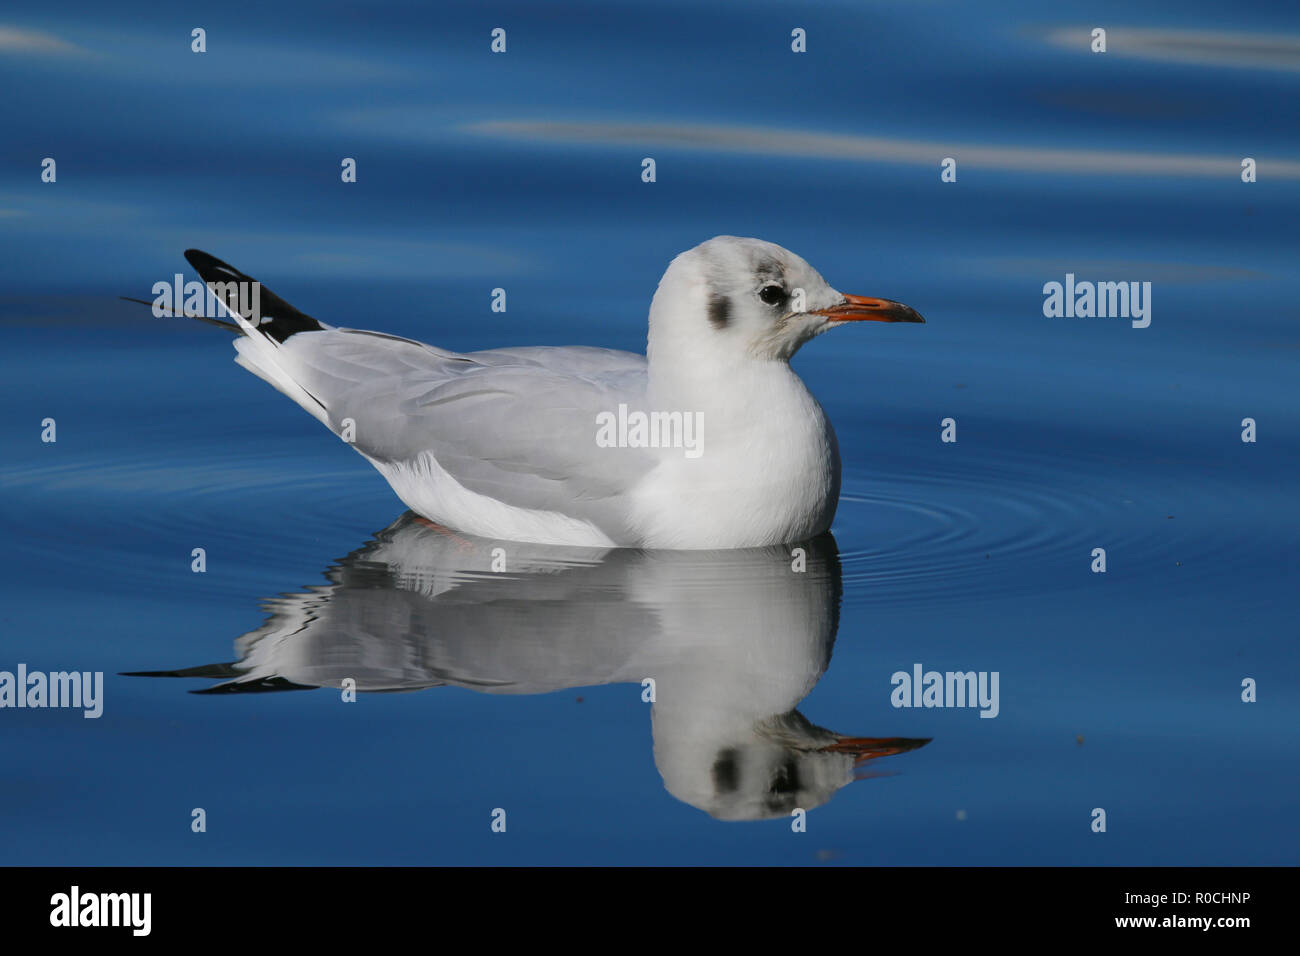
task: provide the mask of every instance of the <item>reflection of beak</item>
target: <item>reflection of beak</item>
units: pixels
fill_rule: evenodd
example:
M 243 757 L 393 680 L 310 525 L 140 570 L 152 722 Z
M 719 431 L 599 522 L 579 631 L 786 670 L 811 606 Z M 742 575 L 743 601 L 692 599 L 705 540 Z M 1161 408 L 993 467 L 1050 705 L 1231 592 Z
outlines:
M 931 738 L 902 738 L 840 737 L 836 742 L 820 749 L 824 752 L 846 753 L 855 756 L 854 764 L 856 768 L 875 758 L 893 755 L 919 748 L 930 742 Z
M 817 310 L 809 313 L 826 317 L 833 322 L 867 321 L 925 323 L 923 317 L 909 306 L 887 299 L 849 295 L 844 295 L 845 302 L 827 309 Z

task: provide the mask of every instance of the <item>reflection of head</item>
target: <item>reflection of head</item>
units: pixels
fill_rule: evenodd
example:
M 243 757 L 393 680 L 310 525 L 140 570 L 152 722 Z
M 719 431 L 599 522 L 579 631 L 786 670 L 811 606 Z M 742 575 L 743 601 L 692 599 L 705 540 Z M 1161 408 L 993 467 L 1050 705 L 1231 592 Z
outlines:
M 788 815 L 795 808 L 811 809 L 825 802 L 835 791 L 852 781 L 854 760 L 852 756 L 822 749 L 837 739 L 835 735 L 808 722 L 796 711 L 758 723 L 743 738 L 726 742 L 714 741 L 715 753 L 707 781 L 693 773 L 693 784 L 708 783 L 705 788 L 690 794 L 673 791 L 674 795 L 722 819 L 735 820 Z M 675 781 L 665 780 L 671 791 Z
M 853 741 L 812 725 L 794 710 L 820 678 L 828 662 L 837 626 L 841 582 L 837 550 L 829 534 L 796 546 L 713 552 L 589 550 L 458 537 L 407 516 L 327 572 L 331 584 L 268 600 L 269 620 L 237 641 L 238 662 L 159 675 L 227 677 L 212 692 L 338 686 L 349 677 L 360 691 L 410 690 L 450 684 L 488 693 L 539 693 L 573 687 L 654 680 L 652 719 L 656 765 L 673 795 L 722 819 L 749 819 L 817 806 L 850 781 L 862 756 Z M 494 556 L 504 551 L 506 572 L 493 571 Z
M 824 804 L 838 789 L 862 777 L 856 770 L 870 760 L 917 748 L 929 741 L 915 738 L 848 738 L 814 725 L 795 710 L 757 723 L 746 733 L 730 741 L 709 740 L 703 735 L 698 739 L 695 765 L 686 760 L 666 764 L 657 746 L 658 763 L 667 788 L 676 797 L 723 820 L 748 820 L 787 816 L 796 808 L 807 810 Z M 702 771 L 711 754 L 712 762 L 705 775 Z

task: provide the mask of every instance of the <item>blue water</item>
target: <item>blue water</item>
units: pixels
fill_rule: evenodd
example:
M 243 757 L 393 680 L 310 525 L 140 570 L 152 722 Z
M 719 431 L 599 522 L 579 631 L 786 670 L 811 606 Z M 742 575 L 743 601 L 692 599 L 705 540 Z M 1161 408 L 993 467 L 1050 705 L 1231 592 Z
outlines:
M 0 864 L 489 863 L 1278 864 L 1297 860 L 1297 562 L 1300 345 L 1295 223 L 1300 212 L 1300 15 L 1273 3 L 856 4 L 655 3 L 567 5 L 226 5 L 197 12 L 74 2 L 0 17 L 5 147 L 0 154 L 0 446 L 3 450 L 0 669 L 104 671 L 104 712 L 0 709 Z M 832 537 L 805 544 L 809 569 L 796 576 L 784 550 L 702 555 L 533 551 L 494 575 L 489 542 L 452 539 L 411 521 L 379 475 L 284 398 L 234 365 L 227 334 L 117 301 L 187 269 L 180 251 L 193 245 L 233 262 L 311 315 L 467 350 L 525 343 L 642 348 L 648 299 L 670 257 L 718 233 L 762 236 L 804 255 L 839 289 L 909 302 L 929 324 L 846 328 L 807 345 L 794 364 L 835 422 L 844 459 L 844 492 Z M 1044 318 L 1041 288 L 1065 277 L 1152 282 L 1152 320 Z M 892 707 L 892 673 L 924 669 L 999 672 L 1000 710 Z M 850 752 L 823 749 L 838 735 L 912 740 Z M 1107 54 L 1087 52 L 1092 26 L 1111 29 Z M 205 678 L 119 676 L 208 667 Z M 488 52 L 492 27 L 508 29 L 507 54 Z M 958 182 L 940 182 L 941 157 L 958 159 Z M 358 182 L 339 182 L 342 157 L 357 158 Z M 347 675 L 364 691 L 346 704 L 336 686 Z M 808 53 L 789 52 L 793 27 L 807 29 Z M 509 312 L 489 311 L 494 287 L 508 289 Z M 206 28 L 208 53 L 189 52 L 194 26 Z M 1240 181 L 1244 156 L 1259 160 L 1258 182 Z M 806 833 L 791 832 L 791 807 L 807 809 Z M 57 159 L 57 182 L 40 182 L 42 158 Z M 943 418 L 957 421 L 957 442 L 939 441 Z M 57 421 L 57 443 L 41 442 L 42 419 Z M 657 159 L 656 183 L 639 178 L 645 156 Z M 192 809 L 206 810 L 207 832 L 191 832 Z M 189 694 L 224 685 L 265 692 Z

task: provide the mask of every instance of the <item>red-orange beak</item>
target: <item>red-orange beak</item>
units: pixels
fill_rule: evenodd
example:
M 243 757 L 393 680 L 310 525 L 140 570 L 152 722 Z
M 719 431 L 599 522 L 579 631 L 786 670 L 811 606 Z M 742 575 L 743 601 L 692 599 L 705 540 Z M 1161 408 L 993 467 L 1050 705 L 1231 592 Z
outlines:
M 860 766 L 876 758 L 894 755 L 916 749 L 930 742 L 930 738 L 900 738 L 840 737 L 836 742 L 820 749 L 826 752 L 848 753 L 854 757 L 855 766 Z
M 809 314 L 823 315 L 833 322 L 866 321 L 924 323 L 924 318 L 909 306 L 887 299 L 849 295 L 844 295 L 845 302 L 827 309 L 815 310 Z

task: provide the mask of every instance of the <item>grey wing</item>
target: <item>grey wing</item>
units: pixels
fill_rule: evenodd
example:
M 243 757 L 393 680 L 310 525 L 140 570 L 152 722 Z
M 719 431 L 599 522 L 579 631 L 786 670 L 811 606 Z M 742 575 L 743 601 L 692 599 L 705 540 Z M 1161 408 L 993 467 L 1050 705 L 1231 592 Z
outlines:
M 646 360 L 642 355 L 596 348 L 513 348 L 462 354 L 383 334 L 341 329 L 293 335 L 284 346 L 296 380 L 325 407 L 331 427 L 339 433 L 346 418 L 354 423 L 353 445 L 367 456 L 385 462 L 408 462 L 427 451 L 463 487 L 517 507 L 557 511 L 609 525 L 612 500 L 624 492 L 654 463 L 648 451 L 597 447 L 597 414 L 616 411 L 620 402 L 635 401 L 645 390 Z

